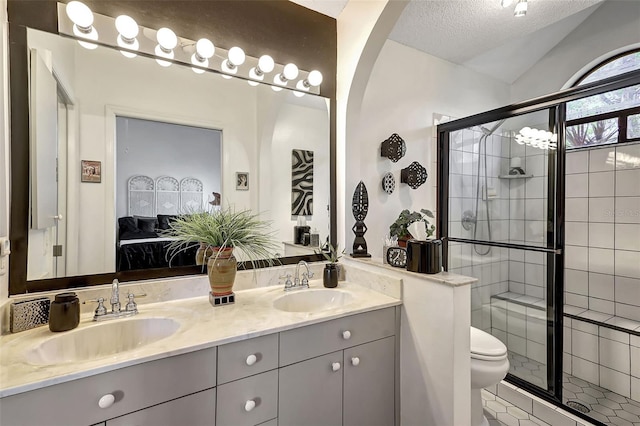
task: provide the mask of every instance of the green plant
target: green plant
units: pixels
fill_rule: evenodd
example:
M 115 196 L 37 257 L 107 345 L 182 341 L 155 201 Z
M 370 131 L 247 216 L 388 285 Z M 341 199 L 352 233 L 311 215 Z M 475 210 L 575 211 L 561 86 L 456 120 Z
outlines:
M 401 211 L 400 215 L 390 227 L 390 235 L 402 238 L 410 235 L 408 230 L 408 226 L 415 222 L 421 221 L 424 222 L 427 234 L 427 238 L 433 235 L 435 231 L 435 225 L 431 225 L 428 218 L 434 219 L 435 217 L 430 210 L 422 209 L 418 212 L 411 212 L 406 209 Z
M 328 251 L 324 250 L 321 251 L 319 250 L 316 251 L 317 254 L 322 254 L 327 261 L 331 264 L 336 264 L 341 257 L 345 254 L 345 249 L 338 253 L 338 245 L 334 246 L 330 243 L 327 243 Z
M 236 211 L 229 207 L 221 210 L 196 212 L 178 217 L 177 219 L 170 223 L 170 228 L 162 233 L 163 236 L 171 237 L 175 239 L 169 246 L 169 253 L 173 256 L 191 247 L 195 244 L 204 244 L 207 249 L 212 248 L 216 257 L 223 248 L 235 248 L 240 250 L 245 258 L 255 267 L 260 263 L 266 262 L 270 267 L 274 262 L 273 254 L 279 249 L 273 238 L 275 233 L 271 230 L 271 222 L 260 220 L 258 216 L 249 210 Z

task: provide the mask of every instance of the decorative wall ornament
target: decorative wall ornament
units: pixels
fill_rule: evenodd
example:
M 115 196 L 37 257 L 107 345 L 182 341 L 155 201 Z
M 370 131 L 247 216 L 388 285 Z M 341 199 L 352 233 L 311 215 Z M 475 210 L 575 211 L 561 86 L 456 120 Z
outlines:
M 400 160 L 405 155 L 406 151 L 406 145 L 404 140 L 396 133 L 393 133 L 389 138 L 382 142 L 381 147 L 381 156 L 389 159 L 394 163 Z
M 169 176 L 162 176 L 156 179 L 156 214 L 171 215 L 178 214 L 180 199 L 180 189 L 178 180 Z
M 203 205 L 203 184 L 201 180 L 190 177 L 181 179 L 180 184 L 180 212 L 185 213 L 202 210 Z
M 313 214 L 313 151 L 299 150 L 294 149 L 292 152 L 292 196 L 291 201 L 292 203 L 291 214 L 295 216 L 309 216 Z
M 367 244 L 364 235 L 368 229 L 364 223 L 364 219 L 366 218 L 368 211 L 368 192 L 364 183 L 361 180 L 355 189 L 352 201 L 352 212 L 356 222 L 353 227 L 352 230 L 357 237 L 354 239 L 352 257 L 371 257 L 367 250 Z
M 101 183 L 101 162 L 99 161 L 81 160 L 81 182 L 97 183 Z
M 401 170 L 401 182 L 409 185 L 412 189 L 416 189 L 420 186 L 425 183 L 428 177 L 427 170 L 421 165 L 417 162 L 412 162 L 409 166 Z
M 153 179 L 147 176 L 141 175 L 135 175 L 128 179 L 128 216 L 132 216 L 136 215 L 141 216 L 150 217 L 155 215 L 155 183 Z
M 244 191 L 249 190 L 249 173 L 247 172 L 236 172 L 236 190 L 240 190 Z
M 394 192 L 396 185 L 395 179 L 392 173 L 388 172 L 383 176 L 382 181 L 382 187 L 384 191 L 388 194 L 392 194 Z

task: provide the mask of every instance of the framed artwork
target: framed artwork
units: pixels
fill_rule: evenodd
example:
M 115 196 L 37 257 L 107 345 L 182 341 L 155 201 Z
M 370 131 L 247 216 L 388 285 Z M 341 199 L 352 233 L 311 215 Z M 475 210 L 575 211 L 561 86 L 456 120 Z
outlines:
M 249 173 L 247 172 L 236 172 L 236 190 L 248 190 L 249 188 Z
M 97 183 L 101 183 L 101 162 L 97 161 L 81 160 L 81 182 Z
M 313 182 L 314 160 L 314 152 L 312 151 L 294 149 L 292 152 L 292 192 L 291 203 L 292 201 L 291 214 L 294 216 L 308 216 L 313 214 Z

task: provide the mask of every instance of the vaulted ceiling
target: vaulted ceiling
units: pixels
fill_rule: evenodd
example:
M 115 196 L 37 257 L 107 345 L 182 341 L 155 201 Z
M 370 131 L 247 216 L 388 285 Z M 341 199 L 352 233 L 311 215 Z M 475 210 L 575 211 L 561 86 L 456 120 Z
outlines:
M 389 37 L 392 40 L 448 61 L 462 65 L 511 84 L 577 27 L 602 4 L 603 0 L 528 0 L 528 14 L 520 19 L 513 16 L 515 2 L 510 7 L 502 8 L 499 0 L 411 0 L 404 10 Z M 330 16 L 337 18 L 348 1 L 342 0 L 292 0 L 299 4 Z

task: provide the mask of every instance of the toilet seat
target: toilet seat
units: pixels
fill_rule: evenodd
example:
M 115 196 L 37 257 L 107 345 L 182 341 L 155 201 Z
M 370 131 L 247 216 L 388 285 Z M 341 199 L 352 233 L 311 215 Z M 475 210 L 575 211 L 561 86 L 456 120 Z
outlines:
M 507 348 L 499 339 L 485 332 L 474 327 L 470 327 L 470 348 L 471 358 L 474 359 L 486 361 L 499 361 L 507 358 Z

